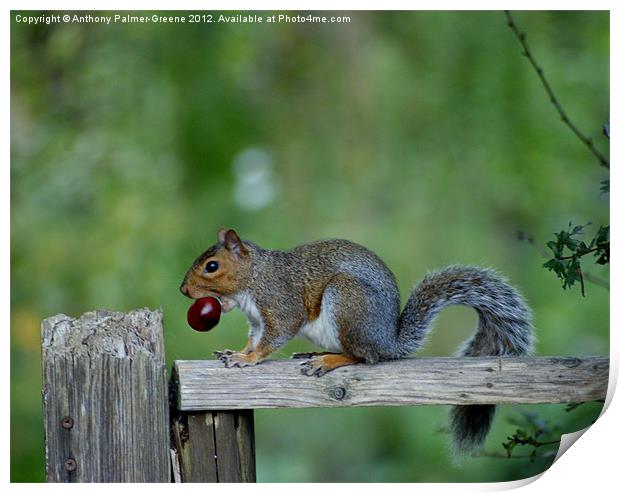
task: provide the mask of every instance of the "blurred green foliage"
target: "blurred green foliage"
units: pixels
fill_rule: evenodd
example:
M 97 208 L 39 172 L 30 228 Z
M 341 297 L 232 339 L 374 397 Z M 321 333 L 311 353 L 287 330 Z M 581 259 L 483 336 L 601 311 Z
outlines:
M 184 316 L 190 302 L 177 291 L 183 275 L 195 256 L 214 241 L 218 226 L 234 227 L 243 236 L 267 248 L 286 248 L 323 237 L 341 237 L 362 243 L 377 252 L 393 269 L 404 293 L 425 271 L 449 263 L 470 263 L 496 267 L 519 285 L 534 309 L 539 355 L 600 355 L 608 353 L 609 292 L 594 284 L 583 299 L 577 290 L 563 291 L 533 248 L 515 238 L 519 229 L 545 239 L 568 224 L 608 224 L 607 196 L 599 194 L 599 183 L 609 176 L 560 121 L 499 12 L 428 12 L 351 13 L 350 24 L 187 24 L 35 25 L 11 23 L 11 480 L 40 482 L 44 477 L 39 335 L 40 319 L 62 312 L 74 315 L 97 308 L 128 310 L 143 306 L 165 308 L 167 359 L 210 358 L 213 350 L 244 345 L 246 332 L 242 314 L 233 311 L 208 336 L 188 330 Z M 531 476 L 549 467 L 553 457 L 534 460 L 473 458 L 454 464 L 443 429 L 446 412 L 427 406 L 414 408 L 272 410 L 256 412 L 258 476 L 260 481 L 505 481 Z M 570 117 L 607 153 L 609 144 L 599 131 L 609 112 L 609 16 L 607 12 L 536 12 L 515 15 Z M 567 414 L 561 405 L 502 407 L 486 445 L 489 452 L 503 452 L 501 443 L 515 430 L 508 418 L 525 409 L 558 426 L 559 433 L 575 431 L 596 419 L 601 405 L 588 403 Z M 449 355 L 475 326 L 475 313 L 457 306 L 442 314 L 424 355 Z M 583 269 L 606 279 L 607 270 L 583 259 Z M 278 357 L 313 347 L 295 340 Z

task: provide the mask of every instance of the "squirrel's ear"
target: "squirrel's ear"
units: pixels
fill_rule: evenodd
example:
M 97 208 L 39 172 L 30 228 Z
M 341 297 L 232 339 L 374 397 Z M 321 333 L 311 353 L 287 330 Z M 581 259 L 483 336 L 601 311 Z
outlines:
M 224 242 L 225 246 L 230 252 L 239 257 L 244 255 L 248 252 L 241 240 L 237 234 L 234 230 L 230 229 L 225 232 L 225 238 Z
M 223 228 L 220 228 L 218 231 L 218 242 L 223 244 L 225 242 L 225 238 L 227 230 Z

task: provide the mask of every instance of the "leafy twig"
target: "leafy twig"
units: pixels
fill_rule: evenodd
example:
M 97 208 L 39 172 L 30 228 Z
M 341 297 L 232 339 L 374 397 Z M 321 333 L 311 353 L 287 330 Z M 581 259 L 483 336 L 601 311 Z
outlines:
M 579 225 L 572 228 L 570 222 L 568 231 L 563 230 L 555 234 L 556 240 L 545 243 L 555 256 L 543 264 L 542 266 L 556 273 L 563 282 L 563 289 L 570 287 L 579 279 L 582 295 L 585 296 L 584 277 L 581 268 L 581 257 L 593 253 L 597 264 L 604 265 L 609 264 L 610 250 L 609 226 L 601 226 L 592 240 L 588 244 L 573 237 L 582 234 L 585 226 Z M 567 256 L 565 250 L 572 252 Z
M 569 118 L 557 98 L 545 76 L 542 69 L 535 59 L 530 49 L 526 39 L 527 36 L 525 32 L 521 31 L 515 23 L 510 11 L 505 11 L 508 25 L 519 41 L 523 49 L 523 55 L 527 58 L 537 74 L 547 93 L 553 106 L 555 107 L 562 120 L 573 132 L 588 148 L 596 157 L 602 166 L 609 169 L 610 165 L 608 160 L 594 145 L 592 139 L 584 135 Z
M 515 447 L 529 445 L 534 447 L 528 457 L 533 461 L 537 458 L 537 451 L 539 447 L 551 445 L 559 445 L 560 440 L 539 441 L 536 437 L 521 429 L 517 429 L 515 433 L 511 436 L 507 437 L 507 442 L 503 442 L 502 445 L 506 452 L 507 458 L 513 458 L 513 451 Z
M 541 256 L 546 257 L 548 252 L 540 242 L 536 240 L 536 239 L 532 233 L 526 232 L 519 230 L 517 233 L 517 239 L 528 243 L 539 252 Z M 582 271 L 582 275 L 583 279 L 587 281 L 602 287 L 609 291 L 610 290 L 610 286 L 609 282 L 589 272 Z
M 502 446 L 506 452 L 506 457 L 513 458 L 513 450 L 518 446 L 531 446 L 534 448 L 528 456 L 533 462 L 537 457 L 537 452 L 540 447 L 551 445 L 556 445 L 560 443 L 560 439 L 543 439 L 558 435 L 559 429 L 557 425 L 551 426 L 545 420 L 534 413 L 522 412 L 520 418 L 513 418 L 508 420 L 519 427 L 511 436 L 507 437 L 507 441 L 502 443 Z

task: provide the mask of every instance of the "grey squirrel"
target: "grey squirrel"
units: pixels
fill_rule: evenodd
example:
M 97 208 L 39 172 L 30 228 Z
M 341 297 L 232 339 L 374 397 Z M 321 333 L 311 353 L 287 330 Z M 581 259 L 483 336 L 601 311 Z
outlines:
M 191 298 L 218 296 L 225 312 L 237 306 L 245 313 L 250 325 L 248 342 L 241 351 L 226 350 L 214 353 L 227 367 L 256 365 L 295 336 L 303 337 L 329 352 L 303 354 L 302 374 L 319 377 L 337 368 L 362 362 L 371 364 L 402 358 L 421 348 L 437 314 L 446 306 L 458 304 L 473 307 L 479 314 L 478 331 L 458 350 L 460 356 L 527 355 L 531 351 L 533 340 L 530 310 L 520 294 L 501 277 L 491 270 L 468 266 L 450 266 L 427 275 L 412 291 L 401 314 L 399 292 L 393 273 L 377 255 L 361 245 L 345 240 L 334 239 L 305 244 L 287 251 L 267 250 L 240 238 L 234 230 L 219 229 L 217 242 L 198 257 L 189 269 L 181 285 L 181 292 Z M 493 418 L 495 405 L 462 405 L 451 408 L 451 426 L 456 452 L 474 451 L 483 443 Z

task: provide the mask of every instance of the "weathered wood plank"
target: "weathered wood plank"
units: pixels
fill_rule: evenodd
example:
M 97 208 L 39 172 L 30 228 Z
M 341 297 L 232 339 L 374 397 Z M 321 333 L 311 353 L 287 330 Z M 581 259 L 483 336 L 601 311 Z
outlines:
M 341 368 L 319 378 L 300 375 L 299 360 L 268 361 L 254 367 L 226 368 L 218 361 L 176 361 L 173 368 L 173 381 L 178 409 L 187 411 L 221 409 L 331 407 L 436 404 L 502 404 L 578 402 L 604 399 L 606 395 L 609 366 L 609 359 L 605 357 L 579 358 L 549 357 L 528 358 L 506 357 L 432 358 L 406 359 L 374 365 L 357 365 Z
M 241 482 L 256 482 L 255 438 L 254 425 L 254 413 L 252 409 L 236 410 L 237 422 L 235 428 L 239 452 L 241 472 Z
M 217 452 L 215 446 L 215 437 L 214 422 L 212 413 L 197 413 L 188 415 L 187 442 L 186 447 L 188 451 L 189 461 L 189 468 L 183 482 L 218 482 L 217 467 Z
M 125 313 L 118 313 L 99 310 L 86 313 L 77 319 L 60 314 L 42 321 L 43 398 L 46 445 L 46 479 L 51 482 L 169 482 L 170 473 L 168 401 L 163 339 L 162 312 L 144 309 Z
M 173 422 L 173 437 L 179 457 L 182 482 L 256 482 L 253 410 L 240 410 L 238 411 L 217 411 L 178 413 Z
M 217 450 L 217 458 L 218 482 L 241 482 L 241 468 L 239 446 L 237 440 L 235 425 L 235 416 L 230 412 L 218 412 L 213 414 L 214 419 L 215 439 Z
M 181 468 L 180 464 L 179 455 L 175 448 L 171 448 L 170 451 L 172 482 L 175 483 L 181 483 L 182 481 L 181 472 Z

